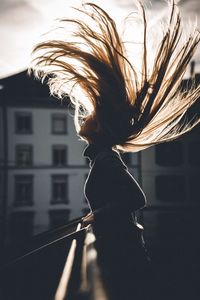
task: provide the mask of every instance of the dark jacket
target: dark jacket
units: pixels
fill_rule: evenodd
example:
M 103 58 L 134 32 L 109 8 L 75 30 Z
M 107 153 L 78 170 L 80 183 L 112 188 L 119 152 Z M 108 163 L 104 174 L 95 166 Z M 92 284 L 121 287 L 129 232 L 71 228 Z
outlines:
M 122 160 L 118 152 L 114 151 L 110 148 L 96 146 L 91 144 L 85 150 L 83 154 L 84 156 L 89 158 L 91 170 L 86 181 L 84 191 L 90 207 L 96 217 L 100 216 L 102 215 L 104 219 L 119 218 L 124 221 L 130 219 L 131 213 L 145 206 L 146 202 L 146 199 L 144 194 L 137 182 L 129 172 L 126 166 Z
M 108 292 L 109 299 L 114 300 L 149 299 L 149 288 L 147 286 L 149 279 L 149 265 L 148 256 L 145 248 L 143 236 L 143 231 L 136 222 L 134 214 L 135 211 L 145 206 L 146 202 L 145 195 L 121 159 L 119 153 L 109 148 L 99 147 L 90 144 L 84 151 L 84 156 L 89 158 L 91 170 L 85 184 L 85 195 L 94 214 L 93 230 L 96 237 L 95 245 L 98 253 L 98 262 L 101 272 L 104 286 Z M 145 298 L 145 293 L 146 289 L 148 292 L 147 298 Z

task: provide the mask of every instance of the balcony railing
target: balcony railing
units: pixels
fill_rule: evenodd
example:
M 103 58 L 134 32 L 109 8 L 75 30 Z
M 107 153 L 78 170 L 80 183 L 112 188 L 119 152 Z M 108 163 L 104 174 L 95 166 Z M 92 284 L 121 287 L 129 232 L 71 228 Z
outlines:
M 88 299 L 100 300 L 101 299 L 107 300 L 106 292 L 101 279 L 100 272 L 97 262 L 97 253 L 94 245 L 95 239 L 91 224 L 82 229 L 81 219 L 78 219 L 68 225 L 52 231 L 48 233 L 39 235 L 33 242 L 33 245 L 29 245 L 30 249 L 26 248 L 26 253 L 6 264 L 2 270 L 3 285 L 2 292 L 2 299 L 7 300 L 33 300 L 49 300 L 53 299 L 58 300 L 71 299 L 75 300 Z
M 1 270 L 0 293 L 0 299 L 5 300 L 110 300 L 109 296 L 110 289 L 109 285 L 104 285 L 105 281 L 102 275 L 103 274 L 97 259 L 99 254 L 96 245 L 92 225 L 85 227 L 82 226 L 82 219 L 77 219 L 67 225 L 49 232 L 41 234 L 31 240 L 33 241 L 22 250 L 23 255 L 16 254 L 17 258 L 9 256 L 8 261 Z M 200 299 L 199 281 L 200 273 L 200 251 L 199 226 L 194 226 L 186 232 L 185 226 L 183 232 L 186 242 L 174 244 L 175 239 L 170 236 L 169 245 L 166 241 L 162 248 L 152 249 L 153 253 L 154 265 L 156 277 L 148 279 L 155 285 L 154 289 L 159 290 L 158 297 L 149 297 L 148 300 L 177 300 Z M 125 276 L 125 267 L 122 271 L 118 272 L 122 289 L 127 286 L 123 283 Z M 129 298 L 116 298 L 122 300 L 139 300 L 131 294 Z M 171 223 L 170 214 L 167 222 L 168 230 Z M 123 261 L 116 267 L 123 266 Z M 147 289 L 146 281 L 143 289 Z M 177 236 L 177 241 L 180 234 L 178 231 Z

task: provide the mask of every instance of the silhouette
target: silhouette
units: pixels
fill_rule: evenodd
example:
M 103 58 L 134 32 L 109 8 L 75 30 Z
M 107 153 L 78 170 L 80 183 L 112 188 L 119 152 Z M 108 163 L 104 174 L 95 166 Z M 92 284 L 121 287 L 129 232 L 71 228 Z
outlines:
M 109 296 L 113 299 L 131 299 L 132 295 L 143 298 L 146 291 L 143 287 L 149 285 L 150 275 L 150 261 L 146 251 L 143 236 L 143 227 L 138 223 L 134 212 L 139 209 L 145 206 L 146 200 L 145 196 L 141 189 L 123 162 L 118 152 L 112 150 L 111 148 L 101 147 L 91 143 L 84 151 L 84 156 L 89 158 L 91 170 L 85 185 L 85 195 L 88 200 L 92 213 L 94 216 L 93 228 L 96 238 L 96 246 L 98 255 L 98 259 L 105 287 L 110 292 Z M 91 222 L 89 214 L 89 221 L 85 218 L 86 224 Z
M 83 9 L 76 9 L 80 14 L 80 18 L 61 20 L 63 26 L 66 25 L 66 33 L 69 24 L 75 27 L 64 40 L 48 40 L 36 45 L 33 52 L 35 56 L 31 68 L 37 77 L 43 80 L 47 79 L 52 93 L 62 98 L 68 94 L 75 109 L 74 121 L 78 136 L 88 144 L 84 152 L 84 156 L 89 158 L 91 170 L 85 185 L 85 192 L 91 212 L 84 220 L 85 225 L 92 222 L 96 238 L 96 246 L 98 250 L 98 261 L 101 268 L 103 281 L 109 291 L 109 299 L 153 299 L 150 289 L 152 274 L 147 253 L 145 249 L 142 226 L 137 223 L 135 212 L 146 205 L 145 195 L 121 159 L 120 152 L 136 152 L 157 144 L 173 140 L 183 135 L 199 123 L 199 117 L 194 115 L 185 117 L 188 109 L 197 101 L 200 95 L 200 86 L 192 85 L 186 90 L 181 89 L 181 84 L 186 68 L 196 49 L 200 39 L 200 33 L 196 30 L 185 41 L 181 42 L 182 29 L 180 13 L 175 1 L 169 2 L 170 11 L 169 16 L 169 22 L 165 24 L 163 34 L 154 52 L 153 64 L 151 66 L 148 59 L 148 49 L 147 22 L 145 10 L 141 2 L 136 1 L 143 21 L 143 42 L 141 47 L 141 66 L 139 71 L 128 59 L 125 43 L 119 34 L 114 20 L 100 7 L 92 3 L 83 4 Z M 82 20 L 81 16 L 85 17 L 92 23 Z M 135 61 L 140 59 L 136 57 Z

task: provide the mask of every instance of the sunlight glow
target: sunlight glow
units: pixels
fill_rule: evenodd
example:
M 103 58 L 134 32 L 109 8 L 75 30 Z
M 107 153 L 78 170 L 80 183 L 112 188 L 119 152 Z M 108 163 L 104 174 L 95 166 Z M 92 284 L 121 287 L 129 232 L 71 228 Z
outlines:
M 78 16 L 71 7 L 80 7 L 81 3 L 86 2 L 79 0 L 42 0 L 30 0 L 18 1 L 8 0 L 0 3 L 0 31 L 1 37 L 0 60 L 0 78 L 19 72 L 25 69 L 29 66 L 31 58 L 31 51 L 34 45 L 40 40 L 42 35 L 49 30 L 55 25 L 53 20 L 57 18 L 70 17 L 75 18 Z M 141 59 L 137 59 L 142 56 L 138 42 L 141 43 L 142 23 L 136 20 L 136 7 L 134 1 L 110 0 L 103 2 L 99 0 L 91 1 L 101 6 L 113 17 L 117 24 L 119 31 L 122 30 L 124 19 L 132 10 L 133 14 L 132 19 L 126 27 L 125 39 L 127 48 L 131 60 L 136 64 L 136 68 L 140 69 Z M 155 40 L 160 34 L 162 28 L 158 24 L 159 19 L 166 16 L 167 8 L 166 2 L 158 2 L 152 1 L 152 6 L 150 1 L 144 1 L 146 4 L 147 12 L 151 13 L 149 25 L 149 62 L 153 59 L 153 52 Z M 198 0 L 180 2 L 181 10 L 183 13 L 183 20 L 187 21 L 187 27 L 190 22 L 194 24 L 193 20 L 197 19 L 197 24 L 199 20 Z M 200 53 L 198 52 L 195 59 L 199 60 Z M 200 69 L 200 65 L 198 63 L 196 68 Z

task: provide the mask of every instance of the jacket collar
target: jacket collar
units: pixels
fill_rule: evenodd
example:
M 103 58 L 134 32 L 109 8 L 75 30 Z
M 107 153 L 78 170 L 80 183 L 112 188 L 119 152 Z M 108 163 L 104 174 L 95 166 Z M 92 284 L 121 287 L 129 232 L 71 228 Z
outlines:
M 98 153 L 105 151 L 113 151 L 111 147 L 99 145 L 94 144 L 90 144 L 84 149 L 83 153 L 83 157 L 89 158 L 90 162 L 90 167 L 92 166 L 96 157 Z

